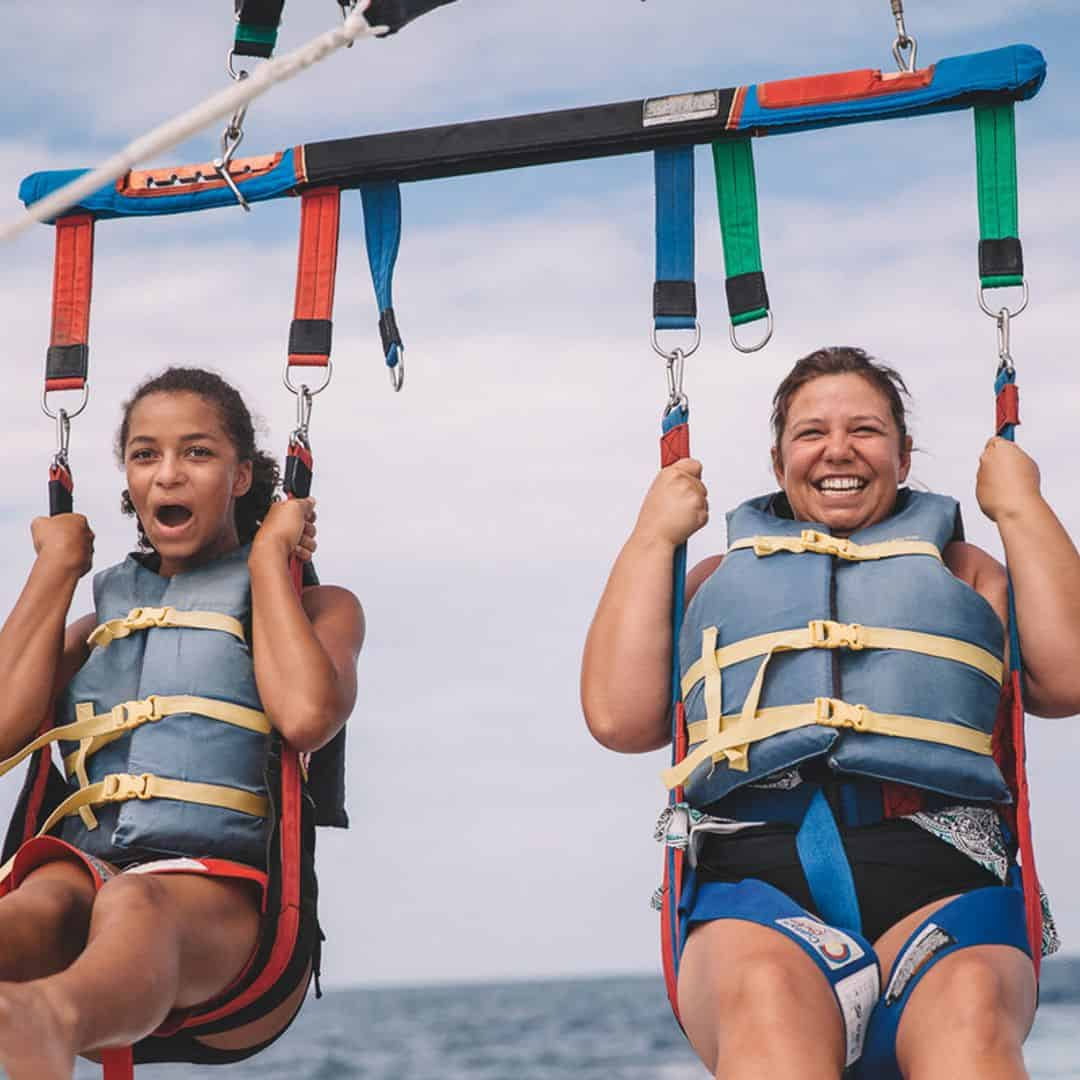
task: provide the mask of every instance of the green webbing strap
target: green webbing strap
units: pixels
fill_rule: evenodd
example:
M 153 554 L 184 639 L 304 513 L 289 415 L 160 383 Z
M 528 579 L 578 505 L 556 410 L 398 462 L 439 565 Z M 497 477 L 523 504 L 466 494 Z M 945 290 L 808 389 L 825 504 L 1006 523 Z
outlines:
M 976 140 L 979 218 L 980 222 L 979 267 L 982 288 L 1023 285 L 1023 259 L 1018 227 L 1017 173 L 1016 158 L 1014 102 L 974 106 Z
M 769 302 L 762 270 L 758 223 L 757 195 L 751 141 L 749 137 L 719 140 L 712 145 L 725 264 L 728 305 L 732 325 L 736 326 L 768 317 Z
M 273 53 L 285 0 L 236 0 L 236 12 L 237 22 L 233 50 L 234 55 L 264 58 L 269 58 Z

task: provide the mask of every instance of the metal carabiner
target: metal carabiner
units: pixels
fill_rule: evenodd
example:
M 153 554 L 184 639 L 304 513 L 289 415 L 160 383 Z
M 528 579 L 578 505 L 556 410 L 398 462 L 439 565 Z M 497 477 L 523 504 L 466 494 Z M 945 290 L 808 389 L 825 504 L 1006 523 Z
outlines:
M 997 369 L 999 374 L 1004 370 L 1011 376 L 1015 374 L 1015 367 L 1011 353 L 1011 333 L 1010 321 L 1013 317 L 1008 308 L 1003 307 L 998 313 L 996 319 L 997 327 L 999 364 Z
M 241 208 L 247 213 L 252 209 L 230 173 L 231 162 L 244 137 L 243 127 L 248 106 L 244 105 L 234 112 L 221 136 L 221 155 L 213 160 L 212 164 L 218 176 L 226 185 L 234 196 Z M 233 63 L 236 50 L 230 49 L 227 58 L 227 71 L 231 79 L 237 82 L 241 82 L 250 76 L 246 69 L 236 70 Z
M 755 353 L 765 347 L 771 339 L 774 329 L 774 322 L 771 310 L 767 310 L 766 315 L 767 323 L 765 335 L 759 342 L 749 346 L 744 346 L 737 340 L 735 324 L 729 323 L 729 335 L 731 343 L 736 350 L 745 354 Z
M 68 468 L 69 464 L 70 430 L 70 416 L 62 407 L 56 415 L 57 435 L 57 450 L 54 455 L 52 463 L 54 467 Z
M 896 23 L 897 35 L 892 46 L 892 52 L 900 72 L 913 73 L 916 69 L 917 47 L 917 41 L 908 34 L 905 26 L 902 0 L 890 0 L 893 15 Z M 910 48 L 910 55 L 906 60 L 903 53 Z

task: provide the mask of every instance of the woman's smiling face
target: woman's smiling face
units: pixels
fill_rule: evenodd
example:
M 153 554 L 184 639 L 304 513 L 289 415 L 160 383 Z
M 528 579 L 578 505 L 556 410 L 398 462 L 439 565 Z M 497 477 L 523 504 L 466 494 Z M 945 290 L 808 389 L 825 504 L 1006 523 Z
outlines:
M 905 481 L 910 468 L 911 438 L 901 436 L 886 396 L 861 374 L 847 373 L 817 376 L 799 388 L 791 399 L 779 446 L 772 450 L 774 473 L 789 502 L 796 519 L 824 523 L 834 535 L 846 536 L 884 519 L 892 510 L 898 486 Z
M 168 576 L 205 563 L 239 545 L 233 503 L 251 487 L 252 462 L 239 460 L 214 403 L 192 392 L 154 392 L 140 399 L 131 412 L 124 459 L 129 494 L 147 537 L 161 558 L 160 574 Z

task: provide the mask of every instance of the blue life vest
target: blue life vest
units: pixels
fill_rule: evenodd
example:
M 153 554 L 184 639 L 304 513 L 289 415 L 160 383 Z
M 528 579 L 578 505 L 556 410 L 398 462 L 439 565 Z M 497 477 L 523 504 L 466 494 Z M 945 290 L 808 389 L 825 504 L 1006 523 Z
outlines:
M 1010 801 L 1007 786 L 989 750 L 1000 692 L 1004 629 L 990 604 L 945 568 L 939 554 L 959 533 L 959 507 L 951 498 L 902 489 L 892 516 L 843 540 L 831 537 L 826 526 L 777 516 L 773 495 L 751 499 L 728 514 L 729 553 L 689 603 L 678 644 L 691 757 L 697 749 L 699 762 L 684 780 L 685 798 L 694 808 L 707 808 L 735 790 L 806 762 L 820 759 L 835 773 L 905 784 L 964 801 Z M 705 748 L 744 730 L 756 731 L 754 737 L 714 755 Z M 724 649 L 737 660 L 726 666 L 708 657 L 724 658 Z M 747 720 L 747 700 L 756 690 L 760 691 Z M 768 652 L 786 630 L 788 643 Z M 767 634 L 760 649 L 750 640 Z
M 230 790 L 249 803 L 267 801 L 265 773 L 270 728 L 261 711 L 249 643 L 251 601 L 246 548 L 242 547 L 204 566 L 166 578 L 142 566 L 134 556 L 94 576 L 94 598 L 99 642 L 58 703 L 57 725 L 111 712 L 120 721 L 133 716 L 136 725 L 99 739 L 61 742 L 70 794 L 118 777 L 137 789 L 143 777 L 179 782 L 178 795 L 153 797 L 153 789 L 128 791 L 123 801 L 98 801 L 66 818 L 60 836 L 77 848 L 112 862 L 124 863 L 163 855 L 226 858 L 265 868 L 268 816 L 227 807 Z M 248 727 L 191 710 L 137 722 L 150 701 L 183 701 L 189 695 L 211 713 L 216 705 L 232 706 Z M 220 622 L 225 628 L 184 626 L 185 612 Z M 199 785 L 213 785 L 208 802 L 197 801 Z M 82 779 L 75 773 L 81 744 L 87 752 L 81 763 Z M 101 631 L 105 623 L 116 631 Z

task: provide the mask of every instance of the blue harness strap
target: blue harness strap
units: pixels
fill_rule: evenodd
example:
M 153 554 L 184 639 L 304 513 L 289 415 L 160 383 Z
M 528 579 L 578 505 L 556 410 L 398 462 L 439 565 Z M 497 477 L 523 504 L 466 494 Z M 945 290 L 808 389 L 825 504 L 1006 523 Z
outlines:
M 982 888 L 960 896 L 934 913 L 913 932 L 897 956 L 890 979 L 872 1016 L 864 1054 L 854 1074 L 856 1080 L 904 1080 L 896 1062 L 896 1037 L 900 1019 L 914 989 L 936 963 L 960 949 L 981 945 L 1008 945 L 1031 955 L 1027 937 L 1023 892 L 1017 884 Z
M 861 918 L 851 868 L 844 849 L 833 812 L 822 790 L 818 788 L 804 815 L 796 836 L 796 846 L 802 868 L 818 911 L 825 922 L 859 934 L 862 930 Z
M 780 933 L 802 949 L 824 975 L 837 1000 L 844 1027 L 846 1066 L 855 1063 L 862 1052 L 872 1014 L 879 995 L 880 977 L 878 961 L 871 945 L 861 934 L 826 925 L 777 888 L 757 879 L 746 879 L 738 883 L 698 882 L 695 873 L 688 873 L 681 906 L 685 924 L 684 939 L 691 925 L 716 919 L 736 919 L 756 924 Z
M 694 277 L 694 146 L 658 149 L 654 154 L 656 214 L 656 277 L 653 300 L 654 326 L 656 330 L 694 329 L 697 321 L 696 291 Z
M 386 364 L 393 372 L 402 358 L 404 348 L 394 315 L 392 295 L 393 275 L 400 243 L 401 229 L 401 208 L 400 187 L 395 181 L 364 183 L 360 188 L 363 206 L 366 246 L 379 313 L 379 327 Z

